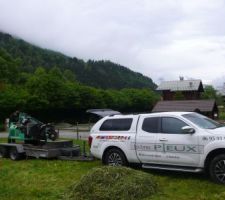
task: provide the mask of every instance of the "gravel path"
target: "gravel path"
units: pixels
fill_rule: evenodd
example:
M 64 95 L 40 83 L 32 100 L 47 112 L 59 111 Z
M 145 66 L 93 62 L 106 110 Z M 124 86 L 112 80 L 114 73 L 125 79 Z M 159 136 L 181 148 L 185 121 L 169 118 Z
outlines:
M 77 139 L 77 136 L 79 140 L 80 139 L 87 140 L 89 135 L 89 132 L 79 132 L 78 137 L 77 134 L 75 131 L 69 130 L 59 130 L 59 136 L 60 138 L 64 138 Z M 8 133 L 6 132 L 0 132 L 0 138 L 6 138 L 8 137 Z
M 9 135 L 5 132 L 0 132 L 0 138 L 7 138 L 8 136 Z

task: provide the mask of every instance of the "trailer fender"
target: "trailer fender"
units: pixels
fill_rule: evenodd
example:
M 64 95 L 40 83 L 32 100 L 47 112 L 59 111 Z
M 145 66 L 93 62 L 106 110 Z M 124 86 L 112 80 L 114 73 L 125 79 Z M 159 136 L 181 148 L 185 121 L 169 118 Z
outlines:
M 18 144 L 8 143 L 2 143 L 1 145 L 0 143 L 0 147 L 4 147 L 8 149 L 12 148 L 16 148 L 18 153 L 24 153 L 25 152 L 22 144 Z

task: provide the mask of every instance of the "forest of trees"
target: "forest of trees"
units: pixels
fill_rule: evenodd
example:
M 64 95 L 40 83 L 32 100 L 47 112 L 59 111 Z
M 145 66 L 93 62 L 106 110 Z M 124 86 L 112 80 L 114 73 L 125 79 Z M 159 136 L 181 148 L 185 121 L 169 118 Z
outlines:
M 80 121 L 87 120 L 85 113 L 86 109 L 103 108 L 110 108 L 125 113 L 150 112 L 154 105 L 160 98 L 160 94 L 157 94 L 154 90 L 156 86 L 151 79 L 122 66 L 113 63 L 109 61 L 91 61 L 85 62 L 76 58 L 71 58 L 61 54 L 34 46 L 22 40 L 16 39 L 7 34 L 0 33 L 0 123 L 14 111 L 19 110 L 29 113 L 44 121 Z M 222 103 L 222 98 L 217 94 L 215 89 L 211 86 L 207 86 L 201 98 L 206 99 L 215 98 L 219 104 Z M 177 94 L 175 99 L 182 99 L 182 94 Z
M 32 73 L 36 70 L 36 68 L 41 66 L 48 70 L 54 67 L 58 67 L 63 71 L 67 69 L 71 71 L 76 77 L 76 80 L 86 85 L 92 86 L 96 88 L 109 89 L 138 88 L 146 88 L 155 89 L 156 86 L 150 78 L 142 75 L 142 74 L 134 72 L 127 68 L 109 61 L 94 61 L 90 60 L 86 62 L 80 59 L 68 57 L 60 53 L 40 48 L 30 44 L 22 40 L 14 38 L 8 34 L 0 33 L 0 48 L 7 52 L 12 58 L 16 59 L 17 64 L 23 72 Z
M 70 61 L 68 61 L 68 69 L 63 61 L 67 60 L 74 60 L 57 53 L 35 47 L 20 40 L 16 40 L 10 36 L 3 35 L 6 39 L 0 41 L 0 120 L 2 121 L 14 111 L 19 110 L 29 113 L 44 121 L 79 120 L 83 120 L 86 109 L 99 108 L 111 108 L 125 113 L 132 112 L 149 112 L 160 97 L 152 89 L 156 86 L 153 82 L 150 88 L 151 79 L 133 72 L 126 68 L 121 67 L 109 62 L 99 61 L 101 62 L 90 61 L 86 62 L 76 59 L 77 62 L 83 63 L 83 68 L 80 73 L 75 73 L 72 66 L 69 65 Z M 83 84 L 86 77 L 90 84 Z M 136 88 L 132 88 L 132 84 L 135 84 Z M 11 41 L 7 44 L 7 38 Z M 12 46 L 12 40 L 16 44 Z M 102 81 L 107 84 L 101 85 Z M 97 68 L 99 72 L 94 73 Z M 90 80 L 90 73 L 93 80 Z M 83 78 L 78 74 L 81 73 Z M 108 87 L 111 83 L 112 87 Z M 4 45 L 1 44 L 4 40 Z

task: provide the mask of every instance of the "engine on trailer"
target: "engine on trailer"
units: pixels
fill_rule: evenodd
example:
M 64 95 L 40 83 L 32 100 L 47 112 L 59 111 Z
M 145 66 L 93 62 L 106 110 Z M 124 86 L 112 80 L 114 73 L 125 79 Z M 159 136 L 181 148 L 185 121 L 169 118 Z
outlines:
M 9 127 L 9 134 L 8 139 L 9 143 L 14 143 L 16 140 L 23 141 L 28 144 L 40 144 L 40 142 L 46 142 L 49 140 L 54 141 L 58 138 L 58 134 L 55 130 L 54 126 L 50 124 L 46 124 L 36 119 L 25 113 L 20 112 L 16 111 L 10 116 Z

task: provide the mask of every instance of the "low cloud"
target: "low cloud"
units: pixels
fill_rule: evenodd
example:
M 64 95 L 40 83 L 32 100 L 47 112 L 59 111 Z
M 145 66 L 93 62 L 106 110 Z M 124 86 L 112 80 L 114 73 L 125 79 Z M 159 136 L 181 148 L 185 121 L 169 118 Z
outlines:
M 177 79 L 181 76 L 201 79 L 206 83 L 220 84 L 224 81 L 225 73 L 225 27 L 223 26 L 225 19 L 225 0 L 219 0 L 215 1 L 207 0 L 145 0 L 141 1 L 133 0 L 126 0 L 122 1 L 118 0 L 111 1 L 95 0 L 90 1 L 86 0 L 6 0 L 0 0 L 0 30 L 7 32 L 42 47 L 51 49 L 62 52 L 70 56 L 85 59 L 106 59 L 126 66 L 135 71 L 140 72 L 150 77 L 155 81 Z

